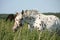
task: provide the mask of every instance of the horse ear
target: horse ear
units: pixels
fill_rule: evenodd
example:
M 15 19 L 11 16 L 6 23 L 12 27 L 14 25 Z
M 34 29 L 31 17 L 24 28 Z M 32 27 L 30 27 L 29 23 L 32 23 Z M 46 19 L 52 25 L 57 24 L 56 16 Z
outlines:
M 24 10 L 22 10 L 22 16 L 24 14 Z
M 16 12 L 16 15 L 18 15 L 18 12 Z
M 16 12 L 15 17 L 18 15 L 18 12 Z

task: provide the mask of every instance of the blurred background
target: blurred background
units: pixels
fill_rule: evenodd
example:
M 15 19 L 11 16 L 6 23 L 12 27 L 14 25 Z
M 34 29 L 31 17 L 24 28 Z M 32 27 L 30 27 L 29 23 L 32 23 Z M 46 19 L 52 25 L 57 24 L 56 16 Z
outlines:
M 41 13 L 49 13 L 52 14 L 52 13 L 55 14 L 58 13 L 59 16 L 59 13 L 60 13 L 60 0 L 0 0 L 0 18 L 2 18 L 4 16 L 4 17 L 7 17 L 7 15 L 6 14 L 16 14 L 17 11 L 26 10 L 27 8 L 29 10 L 31 9 L 32 10 L 32 9 L 38 10 L 39 12 L 41 12 Z M 4 14 L 3 16 L 2 14 Z M 1 15 L 2 15 L 2 16 Z

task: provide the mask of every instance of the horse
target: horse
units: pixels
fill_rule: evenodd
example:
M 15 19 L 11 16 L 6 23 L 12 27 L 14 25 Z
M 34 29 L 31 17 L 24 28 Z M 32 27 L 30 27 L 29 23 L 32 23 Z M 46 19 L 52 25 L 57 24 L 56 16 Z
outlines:
M 17 11 L 15 15 L 13 14 L 9 14 L 6 19 L 6 22 L 8 20 L 12 21 L 16 19 L 14 18 L 18 15 Z
M 14 20 L 14 14 L 9 14 L 6 19 L 6 22 L 9 18 L 10 21 Z
M 26 11 L 22 10 L 22 12 L 18 12 L 19 15 L 16 16 L 13 28 L 14 33 L 16 31 L 17 31 L 18 28 L 24 25 L 24 22 L 27 22 L 28 24 L 28 29 L 32 30 L 36 28 L 36 29 L 42 31 L 40 30 L 45 30 L 46 29 L 51 32 L 56 31 L 60 29 L 60 20 L 57 16 L 51 15 L 45 15 L 35 10 L 24 10 Z

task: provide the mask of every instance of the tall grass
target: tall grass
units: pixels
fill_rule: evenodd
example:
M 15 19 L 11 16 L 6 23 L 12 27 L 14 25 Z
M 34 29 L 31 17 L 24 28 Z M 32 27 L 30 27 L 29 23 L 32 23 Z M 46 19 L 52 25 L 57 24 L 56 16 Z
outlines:
M 18 29 L 18 31 L 17 32 L 13 32 L 12 29 L 14 22 L 12 21 L 13 22 L 7 21 L 7 22 L 3 19 L 1 19 L 0 22 L 0 40 L 60 40 L 60 36 L 55 33 L 57 32 L 53 33 L 46 31 L 48 30 L 42 31 L 38 31 L 34 29 L 33 31 L 28 30 L 27 25 L 27 23 L 24 24 L 23 29 L 22 27 Z

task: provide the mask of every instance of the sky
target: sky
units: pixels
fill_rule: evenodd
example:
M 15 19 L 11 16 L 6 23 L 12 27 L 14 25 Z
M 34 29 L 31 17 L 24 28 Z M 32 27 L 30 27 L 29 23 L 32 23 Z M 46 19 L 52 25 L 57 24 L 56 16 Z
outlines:
M 33 9 L 37 10 L 41 12 L 60 12 L 60 0 L 0 0 L 0 13 L 15 13 L 15 12 L 28 9 L 28 10 Z

